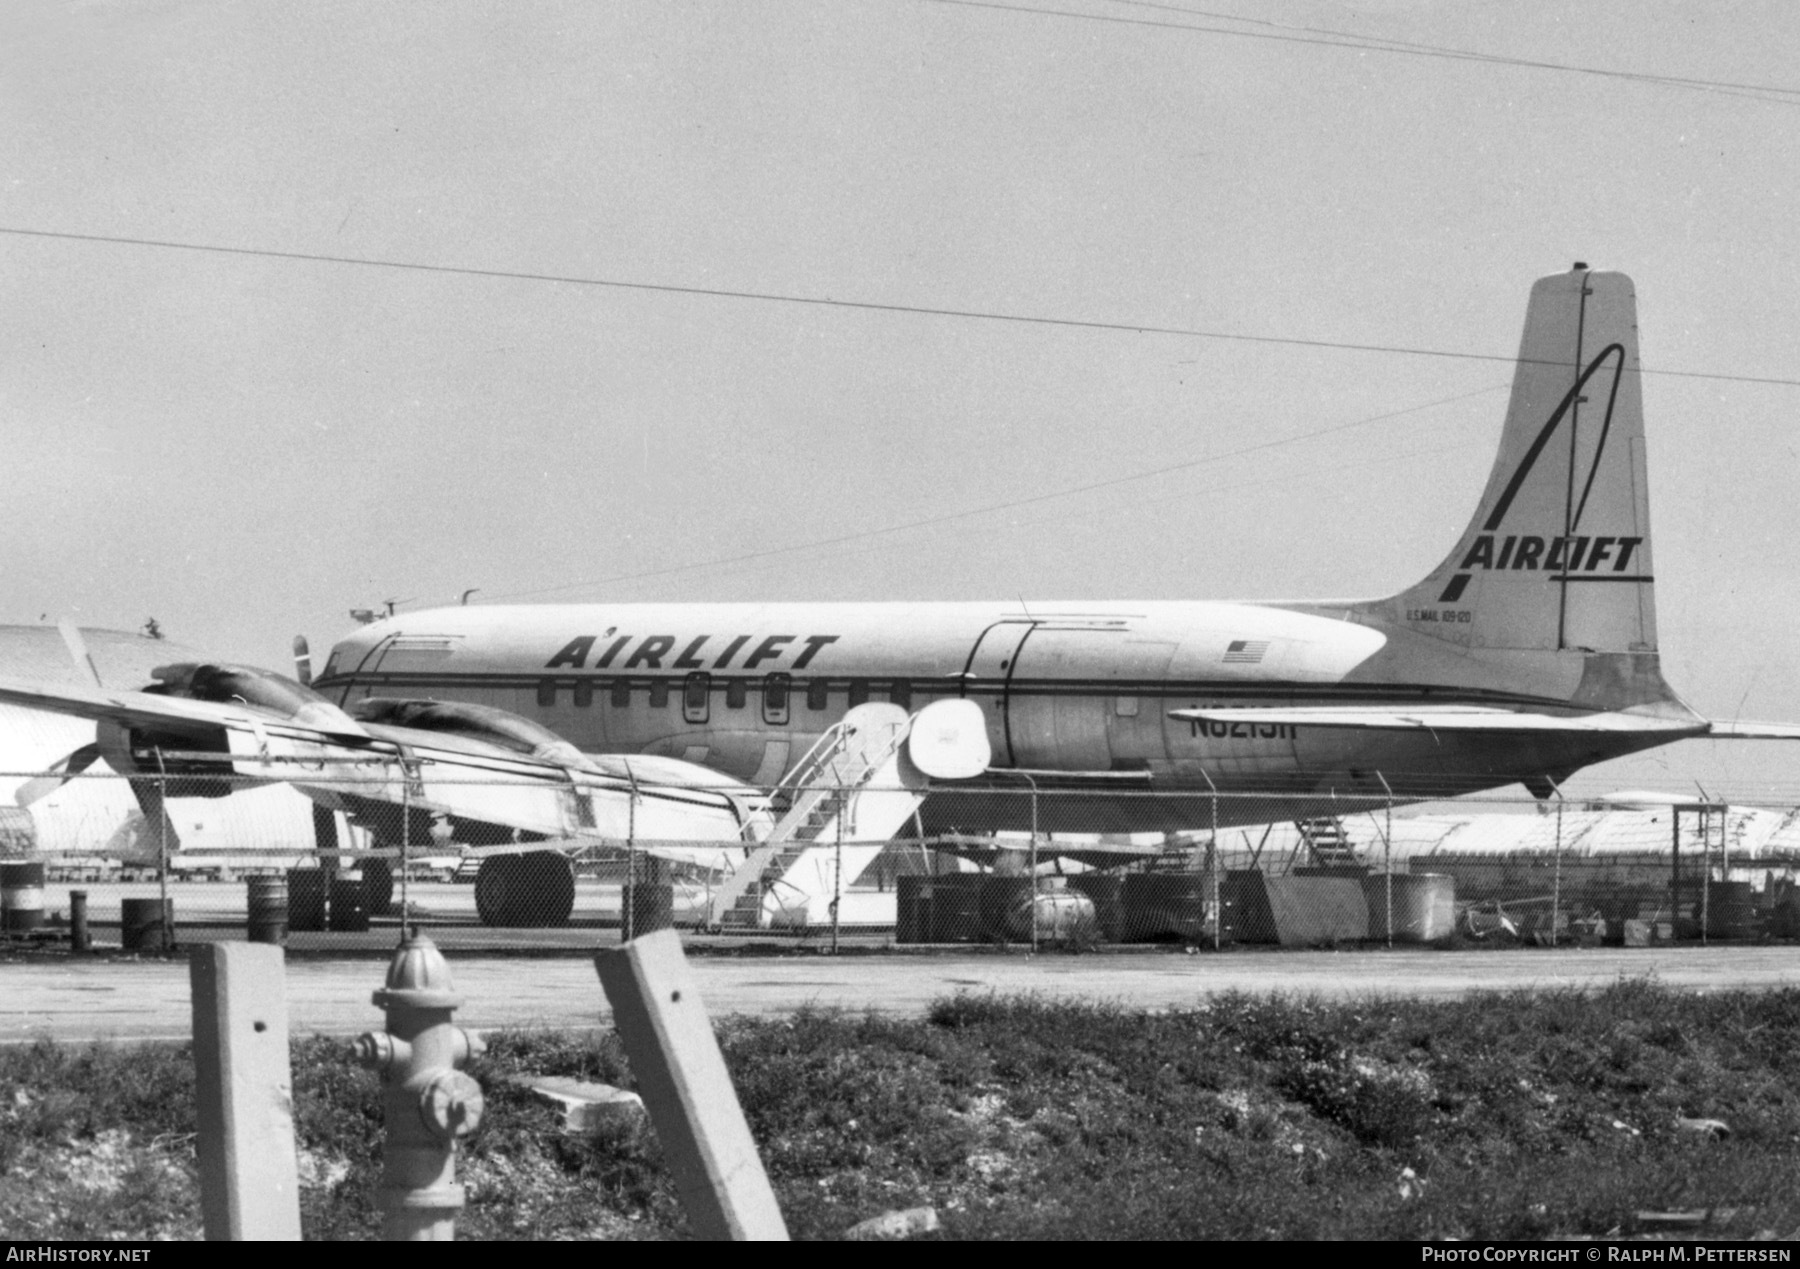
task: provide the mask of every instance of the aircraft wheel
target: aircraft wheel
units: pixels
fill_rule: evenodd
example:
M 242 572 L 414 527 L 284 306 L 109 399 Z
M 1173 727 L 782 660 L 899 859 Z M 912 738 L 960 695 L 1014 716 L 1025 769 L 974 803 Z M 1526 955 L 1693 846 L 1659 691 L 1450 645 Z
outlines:
M 365 911 L 371 916 L 385 916 L 391 912 L 394 889 L 393 865 L 387 859 L 369 859 L 361 862 L 360 868 L 363 877 L 364 905 Z
M 554 928 L 566 925 L 574 905 L 574 873 L 569 860 L 553 852 L 535 852 L 524 855 L 495 856 L 483 861 L 477 874 L 475 896 L 477 912 L 482 924 L 492 927 L 523 928 Z
M 575 881 L 573 865 L 568 858 L 553 852 L 537 852 L 523 857 L 529 868 L 529 900 L 532 918 L 530 925 L 542 928 L 559 928 L 566 925 L 572 913 L 575 895 Z
M 493 927 L 507 927 L 522 924 L 518 904 L 524 892 L 523 876 L 525 859 L 517 854 L 489 857 L 480 863 L 475 884 L 475 898 L 478 917 L 483 925 Z

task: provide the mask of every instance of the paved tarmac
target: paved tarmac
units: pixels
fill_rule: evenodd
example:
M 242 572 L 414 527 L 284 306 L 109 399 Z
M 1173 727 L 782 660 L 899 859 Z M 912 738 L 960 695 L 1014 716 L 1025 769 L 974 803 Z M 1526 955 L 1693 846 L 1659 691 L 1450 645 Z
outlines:
M 1597 989 L 1621 978 L 1653 977 L 1667 986 L 1702 991 L 1800 986 L 1800 948 L 1792 946 L 1682 946 L 1650 949 L 1374 950 L 1341 952 L 1237 951 L 1225 953 L 1111 952 L 1088 955 L 946 952 L 693 956 L 706 1005 L 713 1013 L 778 1014 L 809 1006 L 918 1016 L 935 1000 L 961 992 L 1019 994 L 1117 1003 L 1132 1008 L 1183 1008 L 1228 991 L 1315 994 L 1327 997 L 1457 998 L 1472 992 L 1518 989 Z M 0 964 L 0 1042 L 185 1039 L 191 1036 L 186 962 L 46 956 Z M 477 1029 L 595 1026 L 609 1017 L 591 960 L 478 956 L 452 958 L 454 981 L 466 1000 L 457 1019 Z M 381 1017 L 368 998 L 384 977 L 385 958 L 291 959 L 287 978 L 291 1032 L 349 1035 L 377 1026 Z

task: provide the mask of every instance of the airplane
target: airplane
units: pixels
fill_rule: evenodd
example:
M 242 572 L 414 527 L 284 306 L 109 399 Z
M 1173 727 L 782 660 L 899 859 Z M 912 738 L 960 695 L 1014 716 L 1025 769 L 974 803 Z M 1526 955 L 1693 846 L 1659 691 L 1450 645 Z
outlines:
M 346 707 L 368 697 L 456 700 L 499 707 L 533 719 L 584 753 L 662 755 L 766 787 L 851 707 L 882 698 L 902 706 L 959 698 L 980 708 L 995 764 L 985 777 L 933 792 L 919 815 L 926 830 L 1051 828 L 1066 832 L 1162 831 L 1306 816 L 1326 797 L 1346 807 L 1434 799 L 1517 782 L 1544 798 L 1579 768 L 1692 736 L 1800 739 L 1796 725 L 1708 722 L 1663 680 L 1658 655 L 1635 292 L 1629 277 L 1580 264 L 1533 285 L 1497 459 L 1474 514 L 1450 553 L 1418 583 L 1384 599 L 1292 602 L 848 603 L 475 605 L 388 614 L 337 642 L 313 686 Z M 1031 786 L 1036 798 L 994 796 Z

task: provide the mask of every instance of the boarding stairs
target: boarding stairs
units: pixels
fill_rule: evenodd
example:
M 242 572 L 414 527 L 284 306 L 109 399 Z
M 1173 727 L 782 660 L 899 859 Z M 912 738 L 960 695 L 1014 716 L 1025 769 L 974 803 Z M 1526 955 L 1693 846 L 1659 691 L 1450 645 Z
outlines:
M 908 758 L 905 745 L 914 719 L 898 706 L 876 701 L 856 707 L 826 731 L 773 792 L 774 805 L 785 808 L 769 836 L 752 849 L 712 897 L 708 923 L 725 930 L 829 924 L 832 904 L 880 854 L 886 843 L 909 820 L 926 795 L 928 780 Z
M 1300 837 L 1295 854 L 1297 859 L 1300 849 L 1306 850 L 1308 866 L 1315 868 L 1352 869 L 1366 870 L 1363 862 L 1358 856 L 1353 842 L 1339 818 L 1328 816 L 1294 821 Z M 1290 859 L 1290 870 L 1294 860 Z

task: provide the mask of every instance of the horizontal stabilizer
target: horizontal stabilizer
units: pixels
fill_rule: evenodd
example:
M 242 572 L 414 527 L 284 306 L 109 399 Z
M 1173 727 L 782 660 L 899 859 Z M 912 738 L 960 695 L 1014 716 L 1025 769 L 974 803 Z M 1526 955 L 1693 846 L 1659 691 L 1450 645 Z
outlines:
M 1724 739 L 1755 739 L 1800 740 L 1800 724 L 1738 721 L 1740 722 L 1713 722 L 1708 733 L 1710 737 Z
M 1504 733 L 1556 732 L 1563 733 L 1660 733 L 1704 735 L 1707 724 L 1614 712 L 1564 716 L 1466 707 L 1449 706 L 1412 709 L 1373 707 L 1183 709 L 1170 711 L 1170 717 L 1196 721 L 1397 731 Z

